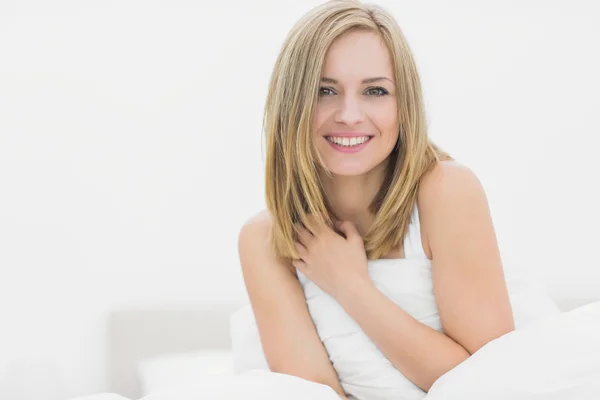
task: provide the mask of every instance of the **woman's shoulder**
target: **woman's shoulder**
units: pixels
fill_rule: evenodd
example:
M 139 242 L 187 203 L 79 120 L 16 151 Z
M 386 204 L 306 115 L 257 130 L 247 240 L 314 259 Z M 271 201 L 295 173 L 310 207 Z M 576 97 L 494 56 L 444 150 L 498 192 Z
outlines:
M 241 226 L 239 234 L 239 240 L 251 241 L 256 244 L 263 242 L 268 245 L 272 224 L 272 217 L 270 213 L 267 209 L 263 209 L 248 217 Z
M 270 269 L 270 266 L 277 265 L 281 266 L 290 271 L 295 271 L 290 260 L 283 260 L 277 257 L 271 242 L 271 230 L 273 222 L 273 218 L 271 214 L 268 210 L 264 209 L 250 216 L 241 226 L 238 237 L 238 248 L 242 269 L 250 268 L 254 270 L 257 268 L 261 269 L 265 268 Z
M 272 244 L 272 227 L 274 222 L 274 218 L 268 209 L 263 209 L 250 216 L 242 225 L 239 232 L 238 243 L 240 251 L 247 249 L 253 253 L 257 252 L 271 259 L 276 259 L 281 262 L 285 261 L 276 257 L 275 250 Z
M 254 226 L 258 226 L 264 229 L 270 227 L 272 223 L 272 217 L 270 212 L 266 208 L 261 210 L 260 210 L 248 217 L 244 223 L 243 226 L 249 225 Z
M 468 167 L 454 160 L 437 161 L 420 179 L 417 200 L 419 208 L 427 208 L 440 202 L 441 197 L 451 196 L 455 193 L 463 193 L 470 190 L 476 190 L 481 187 L 481 183 L 475 173 Z
M 417 205 L 421 227 L 423 247 L 428 257 L 432 256 L 429 240 L 431 232 L 443 228 L 447 224 L 456 222 L 454 218 L 448 218 L 452 216 L 465 215 L 464 210 L 479 208 L 487 203 L 484 190 L 476 174 L 468 167 L 454 160 L 444 160 L 436 163 L 423 175 L 420 181 L 417 198 Z

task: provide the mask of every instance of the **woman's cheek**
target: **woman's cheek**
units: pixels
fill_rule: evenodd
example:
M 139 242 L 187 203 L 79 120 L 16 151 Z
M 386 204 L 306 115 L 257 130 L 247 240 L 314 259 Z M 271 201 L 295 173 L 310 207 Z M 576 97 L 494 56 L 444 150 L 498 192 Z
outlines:
M 327 119 L 327 110 L 322 108 L 323 107 L 318 107 L 316 111 L 313 119 L 314 121 L 314 128 L 317 133 L 318 131 Z
M 397 116 L 397 110 L 395 104 L 390 104 L 386 106 L 380 107 L 374 111 L 373 118 L 373 122 L 377 125 L 383 130 L 395 129 L 398 123 Z

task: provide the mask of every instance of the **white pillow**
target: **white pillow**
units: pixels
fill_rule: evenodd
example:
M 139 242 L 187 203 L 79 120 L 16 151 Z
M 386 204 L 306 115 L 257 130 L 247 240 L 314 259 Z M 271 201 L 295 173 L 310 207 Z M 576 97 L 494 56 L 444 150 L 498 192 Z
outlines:
M 251 305 L 249 304 L 237 310 L 230 318 L 230 330 L 232 346 L 234 372 L 239 373 L 257 369 L 270 371 L 269 369 L 260 340 L 259 333 Z M 508 287 L 515 323 L 518 329 L 522 329 L 536 320 L 554 315 L 558 315 L 560 311 L 542 285 L 536 281 L 522 277 L 518 279 L 512 279 Z
M 204 381 L 214 379 L 215 376 L 226 376 L 233 375 L 233 367 L 231 350 L 208 349 L 206 350 L 183 353 L 172 353 L 145 359 L 138 365 L 138 374 L 143 394 L 147 394 L 157 390 L 179 385 L 195 384 Z
M 559 400 L 570 399 L 585 400 L 600 399 L 600 302 L 596 302 L 571 311 L 539 320 L 520 330 L 514 331 L 490 342 L 462 363 L 439 378 L 434 384 L 427 395 L 425 400 L 506 400 Z
M 270 371 L 266 360 L 260 339 L 259 333 L 251 305 L 248 304 L 235 312 L 230 318 L 230 330 L 232 347 L 233 365 L 236 374 L 252 370 L 261 370 Z
M 203 383 L 175 387 L 165 390 L 159 390 L 144 397 L 139 400 L 197 400 L 201 399 L 222 400 L 340 400 L 340 398 L 332 388 L 326 385 L 302 379 L 294 376 L 258 370 L 254 370 L 239 375 L 229 376 L 221 376 Z
M 516 329 L 520 330 L 526 327 L 530 324 L 540 319 L 546 318 L 550 316 L 557 315 L 561 312 L 559 308 L 541 283 L 529 278 L 523 278 L 519 279 L 513 279 L 509 281 L 507 287 L 513 313 L 514 321 Z
M 131 400 L 116 394 L 112 393 L 100 393 L 102 394 L 86 395 L 88 396 L 79 397 L 71 399 L 69 400 Z

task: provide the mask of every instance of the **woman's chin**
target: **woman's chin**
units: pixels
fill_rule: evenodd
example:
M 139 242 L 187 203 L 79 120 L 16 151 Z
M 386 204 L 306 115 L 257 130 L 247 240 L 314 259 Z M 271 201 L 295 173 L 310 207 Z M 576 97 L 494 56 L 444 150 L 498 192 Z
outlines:
M 333 175 L 342 176 L 360 176 L 365 174 L 370 170 L 363 165 L 336 165 L 334 166 L 329 166 L 329 169 Z

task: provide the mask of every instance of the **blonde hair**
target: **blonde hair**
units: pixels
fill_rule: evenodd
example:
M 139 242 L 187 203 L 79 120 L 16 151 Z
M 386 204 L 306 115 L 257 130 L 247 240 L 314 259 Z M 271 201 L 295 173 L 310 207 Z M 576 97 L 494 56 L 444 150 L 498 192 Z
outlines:
M 408 229 L 412 208 L 416 200 L 419 181 L 423 174 L 438 161 L 452 158 L 428 138 L 425 114 L 419 77 L 413 57 L 403 33 L 394 18 L 385 10 L 378 6 L 350 0 L 333 0 L 312 9 L 299 20 L 287 36 L 275 64 L 270 83 L 264 113 L 263 125 L 266 141 L 266 204 L 273 220 L 270 241 L 278 258 L 300 258 L 293 242 L 296 236 L 295 224 L 300 223 L 312 230 L 308 214 L 313 215 L 319 222 L 332 226 L 331 208 L 324 195 L 316 169 L 324 164 L 314 145 L 313 119 L 326 51 L 335 39 L 352 30 L 363 30 L 378 33 L 389 50 L 395 76 L 399 122 L 399 147 L 390 154 L 387 177 L 369 207 L 374 216 L 374 222 L 363 239 L 368 259 L 376 259 L 399 247 Z

